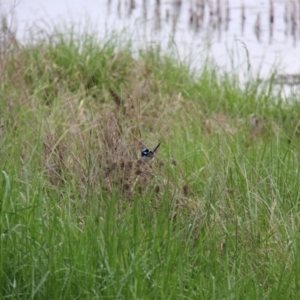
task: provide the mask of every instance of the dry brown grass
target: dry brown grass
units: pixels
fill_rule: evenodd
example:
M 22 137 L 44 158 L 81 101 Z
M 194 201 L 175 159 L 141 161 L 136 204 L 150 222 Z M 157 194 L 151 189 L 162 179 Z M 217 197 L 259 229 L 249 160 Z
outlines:
M 142 127 L 148 122 L 146 114 L 141 114 L 144 104 L 133 100 L 133 96 L 122 97 L 110 88 L 110 101 L 97 108 L 98 113 L 92 113 L 93 109 L 84 104 L 70 99 L 70 103 L 63 108 L 64 114 L 60 109 L 53 114 L 48 114 L 44 134 L 44 163 L 51 185 L 64 184 L 66 178 L 71 177 L 76 180 L 81 194 L 85 194 L 87 187 L 94 190 L 101 189 L 108 192 L 119 191 L 123 198 L 132 199 L 134 194 L 141 194 L 146 193 L 150 190 L 155 190 L 156 194 L 163 190 L 167 182 L 168 164 L 158 157 L 153 163 L 149 164 L 140 159 L 140 149 L 149 145 L 141 137 Z M 55 123 L 59 114 L 61 121 L 60 125 Z

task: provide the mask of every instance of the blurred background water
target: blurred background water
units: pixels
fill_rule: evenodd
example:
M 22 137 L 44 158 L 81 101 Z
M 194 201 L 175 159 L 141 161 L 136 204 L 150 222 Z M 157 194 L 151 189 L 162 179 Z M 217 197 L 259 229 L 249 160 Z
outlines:
M 278 73 L 275 82 L 284 83 L 287 92 L 299 90 L 300 56 L 300 0 L 289 1 L 275 0 L 160 0 L 54 0 L 50 1 L 30 0 L 7 0 L 1 3 L 1 15 L 6 17 L 6 25 L 11 31 L 15 32 L 19 40 L 25 40 L 31 28 L 48 30 L 50 34 L 54 26 L 71 24 L 79 30 L 83 28 L 91 29 L 98 34 L 100 38 L 109 36 L 110 32 L 118 32 L 126 31 L 134 43 L 139 47 L 158 43 L 166 52 L 170 49 L 182 60 L 189 59 L 193 67 L 200 68 L 205 58 L 210 57 L 216 62 L 216 66 L 221 70 L 232 72 L 234 70 L 242 82 L 248 80 L 250 76 L 259 76 L 262 80 L 267 79 L 271 72 L 276 66 Z

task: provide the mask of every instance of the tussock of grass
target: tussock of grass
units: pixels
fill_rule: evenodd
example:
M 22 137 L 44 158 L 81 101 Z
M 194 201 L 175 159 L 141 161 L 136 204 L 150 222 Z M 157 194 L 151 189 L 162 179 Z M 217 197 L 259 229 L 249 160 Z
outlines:
M 68 36 L 56 33 L 24 46 L 15 46 L 1 56 L 0 146 L 1 151 L 0 244 L 1 294 L 3 298 L 68 299 L 118 298 L 123 299 L 219 299 L 223 298 L 260 299 L 296 299 L 298 290 L 299 173 L 298 168 L 300 105 L 296 102 L 285 103 L 270 92 L 272 85 L 263 87 L 256 82 L 249 82 L 243 90 L 233 78 L 220 74 L 208 65 L 198 74 L 164 56 L 156 48 L 143 51 L 134 59 L 129 45 L 119 48 L 111 41 L 101 44 L 90 36 Z M 162 141 L 157 158 L 150 166 L 139 160 L 140 148 L 144 146 L 152 148 Z

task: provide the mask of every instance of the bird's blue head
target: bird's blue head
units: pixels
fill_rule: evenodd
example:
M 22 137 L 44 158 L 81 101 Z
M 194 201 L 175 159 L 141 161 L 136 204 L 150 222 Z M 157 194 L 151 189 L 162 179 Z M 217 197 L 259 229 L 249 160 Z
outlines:
M 141 153 L 142 157 L 147 156 L 149 155 L 150 151 L 149 149 L 145 148 L 144 147 L 141 151 Z

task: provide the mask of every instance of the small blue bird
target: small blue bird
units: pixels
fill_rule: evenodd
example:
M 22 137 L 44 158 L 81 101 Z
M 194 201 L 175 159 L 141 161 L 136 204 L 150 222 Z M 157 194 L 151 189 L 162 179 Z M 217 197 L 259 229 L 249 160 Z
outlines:
M 155 157 L 155 153 L 160 145 L 162 143 L 160 143 L 155 147 L 156 148 L 152 151 L 147 148 L 143 148 L 141 151 L 141 157 L 142 155 L 141 159 L 146 162 L 151 162 Z

